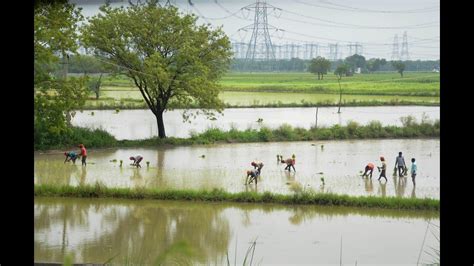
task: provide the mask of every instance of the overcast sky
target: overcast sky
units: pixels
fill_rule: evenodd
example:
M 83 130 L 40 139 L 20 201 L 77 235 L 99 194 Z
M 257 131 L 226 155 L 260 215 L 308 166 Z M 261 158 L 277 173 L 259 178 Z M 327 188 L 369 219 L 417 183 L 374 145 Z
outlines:
M 413 60 L 420 59 L 439 59 L 439 43 L 440 29 L 439 0 L 311 0 L 266 0 L 267 4 L 280 9 L 268 8 L 268 24 L 279 30 L 269 30 L 273 44 L 292 44 L 317 43 L 321 47 L 319 53 L 326 57 L 329 51 L 328 44 L 338 43 L 340 57 L 345 57 L 350 54 L 346 44 L 360 42 L 363 46 L 363 54 L 366 58 L 381 57 L 390 59 L 392 55 L 394 36 L 398 34 L 399 50 L 402 46 L 403 34 L 407 32 L 409 58 Z M 199 16 L 199 23 L 210 23 L 214 26 L 221 26 L 233 42 L 248 42 L 251 36 L 251 30 L 244 31 L 239 29 L 253 24 L 254 15 L 253 10 L 239 10 L 245 6 L 255 4 L 256 0 L 192 0 L 194 6 L 189 5 L 187 0 L 172 0 L 171 2 L 185 13 L 193 13 Z M 83 14 L 87 17 L 99 13 L 98 7 L 105 1 L 93 0 L 70 0 L 74 3 L 83 8 Z M 128 1 L 115 0 L 113 6 L 128 5 Z

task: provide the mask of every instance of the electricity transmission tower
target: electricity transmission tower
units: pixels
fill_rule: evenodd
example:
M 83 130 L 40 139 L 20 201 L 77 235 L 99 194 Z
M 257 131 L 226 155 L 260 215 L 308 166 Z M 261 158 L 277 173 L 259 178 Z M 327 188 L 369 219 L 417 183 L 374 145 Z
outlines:
M 400 59 L 399 50 L 398 36 L 397 33 L 394 37 L 393 44 L 392 54 L 391 59 L 394 60 L 398 60 Z
M 255 4 L 252 4 L 244 7 L 241 9 L 254 10 L 254 23 L 239 29 L 245 31 L 252 30 L 252 35 L 248 45 L 246 56 L 246 60 L 252 61 L 263 60 L 271 60 L 275 59 L 275 49 L 272 43 L 270 36 L 270 31 L 278 31 L 279 29 L 269 24 L 267 17 L 269 8 L 271 12 L 280 9 L 266 3 L 266 0 L 256 0 Z
M 400 59 L 403 60 L 409 60 L 408 45 L 407 36 L 407 32 L 405 31 L 403 36 L 403 40 L 401 50 Z
M 329 44 L 329 60 L 333 61 L 337 61 L 338 57 L 338 45 L 337 43 L 335 44 Z

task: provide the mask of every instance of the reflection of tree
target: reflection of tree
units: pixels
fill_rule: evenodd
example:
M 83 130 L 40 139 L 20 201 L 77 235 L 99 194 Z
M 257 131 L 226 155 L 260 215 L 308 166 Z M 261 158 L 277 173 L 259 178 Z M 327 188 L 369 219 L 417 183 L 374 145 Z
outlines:
M 70 231 L 84 230 L 84 227 L 91 231 L 100 224 L 110 230 L 101 230 L 91 244 L 91 240 L 83 239 L 75 249 L 86 262 L 102 263 L 117 253 L 120 254 L 111 262 L 120 264 L 127 260 L 136 263 L 154 264 L 159 263 L 168 264 L 188 264 L 205 263 L 207 258 L 225 257 L 230 236 L 229 222 L 220 213 L 223 208 L 217 208 L 212 204 L 197 204 L 166 202 L 145 202 L 126 204 L 102 204 L 103 209 L 98 208 L 101 204 L 90 201 L 84 202 L 75 200 L 59 204 L 40 203 L 39 207 L 40 211 L 35 212 L 35 234 L 49 232 L 54 227 L 62 227 L 65 220 Z M 53 261 L 63 261 L 61 248 L 49 247 L 35 238 L 35 256 Z M 80 224 L 73 226 L 70 221 L 76 221 L 76 211 L 84 213 Z M 77 235 L 66 235 L 70 232 L 63 230 L 66 240 Z M 110 247 L 109 252 L 97 247 Z M 44 213 L 54 213 L 59 211 L 60 215 L 49 215 Z M 96 222 L 98 213 L 101 218 Z M 100 210 L 94 213 L 96 208 Z
M 59 201 L 49 200 L 44 204 L 35 206 L 35 217 L 34 222 L 35 232 L 43 230 L 46 231 L 50 231 L 51 227 L 56 226 L 54 225 L 62 227 L 61 243 L 57 250 L 53 250 L 49 249 L 35 237 L 34 246 L 34 251 L 43 254 L 43 257 L 50 258 L 51 261 L 63 261 L 69 241 L 68 240 L 68 228 L 75 228 L 89 225 L 88 224 L 88 207 L 81 205 L 75 205 L 59 203 Z

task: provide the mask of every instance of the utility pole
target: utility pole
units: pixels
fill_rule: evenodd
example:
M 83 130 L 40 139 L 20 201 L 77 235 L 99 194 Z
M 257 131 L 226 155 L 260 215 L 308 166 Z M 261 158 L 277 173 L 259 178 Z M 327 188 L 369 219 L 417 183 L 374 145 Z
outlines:
M 400 59 L 399 50 L 398 36 L 399 35 L 395 34 L 393 42 L 393 46 L 391 59 L 394 60 L 398 60 Z
M 282 10 L 278 8 L 273 6 L 266 3 L 266 0 L 256 0 L 255 3 L 244 7 L 242 9 L 250 10 L 254 10 L 254 20 L 253 24 L 244 27 L 239 29 L 244 31 L 251 30 L 252 34 L 251 38 L 248 44 L 248 47 L 246 55 L 246 60 L 250 61 L 263 60 L 275 60 L 275 50 L 271 40 L 269 32 L 272 31 L 278 31 L 279 29 L 269 24 L 268 23 L 268 9 L 271 9 L 271 11 Z
M 401 60 L 409 60 L 408 45 L 407 37 L 407 33 L 405 30 L 403 37 L 402 45 L 401 49 L 401 53 L 400 56 Z

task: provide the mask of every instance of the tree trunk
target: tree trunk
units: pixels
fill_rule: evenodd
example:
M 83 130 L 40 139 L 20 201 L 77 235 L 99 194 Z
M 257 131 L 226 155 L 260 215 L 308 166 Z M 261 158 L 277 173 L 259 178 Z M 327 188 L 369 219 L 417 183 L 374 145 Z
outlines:
M 403 77 L 403 71 L 400 72 L 402 79 Z
M 155 115 L 157 120 L 158 130 L 159 138 L 166 138 L 164 123 L 163 118 L 163 112 L 165 111 L 160 111 Z
M 323 78 L 324 74 L 321 74 L 321 80 L 323 80 Z
M 340 113 L 341 104 L 342 98 L 342 89 L 340 83 L 340 79 L 338 79 L 338 81 L 340 89 L 340 97 L 339 104 L 338 113 Z

